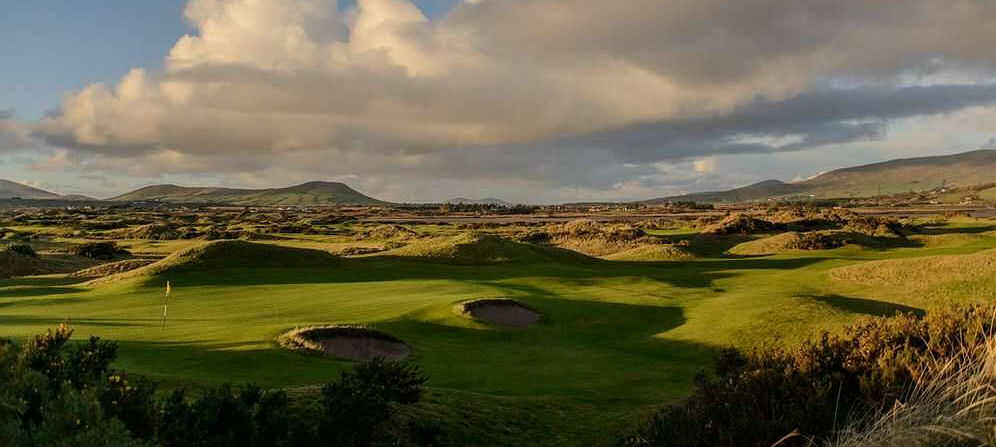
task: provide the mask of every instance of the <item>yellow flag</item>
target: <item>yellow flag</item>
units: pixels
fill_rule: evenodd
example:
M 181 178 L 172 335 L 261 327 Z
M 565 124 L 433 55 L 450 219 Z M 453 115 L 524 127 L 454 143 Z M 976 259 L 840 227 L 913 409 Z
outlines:
M 165 291 L 166 295 L 169 295 L 171 291 L 171 286 L 169 281 L 166 282 Z

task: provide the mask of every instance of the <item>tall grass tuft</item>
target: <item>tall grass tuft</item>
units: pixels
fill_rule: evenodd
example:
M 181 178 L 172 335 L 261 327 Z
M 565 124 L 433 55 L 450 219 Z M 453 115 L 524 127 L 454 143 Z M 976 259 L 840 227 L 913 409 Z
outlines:
M 853 447 L 876 446 L 891 447 L 996 446 L 996 343 L 990 331 L 987 337 L 966 340 L 960 351 L 951 356 L 929 359 L 924 363 L 922 373 L 914 385 L 909 398 L 868 420 L 855 422 L 838 433 L 835 441 L 827 443 L 827 447 Z

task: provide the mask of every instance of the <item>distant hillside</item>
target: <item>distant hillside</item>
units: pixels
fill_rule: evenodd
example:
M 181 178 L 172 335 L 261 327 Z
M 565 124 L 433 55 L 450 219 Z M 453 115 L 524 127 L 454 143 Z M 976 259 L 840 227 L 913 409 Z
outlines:
M 487 205 L 491 205 L 510 206 L 514 204 L 504 201 L 500 199 L 494 198 L 471 199 L 459 197 L 461 198 L 454 198 L 446 201 L 445 203 L 450 204 L 466 204 Z
M 11 181 L 0 179 L 0 199 L 20 198 L 25 199 L 59 199 L 63 197 L 60 195 L 50 192 Z
M 724 191 L 715 191 L 695 193 L 652 200 L 647 202 L 658 202 L 689 201 L 709 203 L 720 202 L 738 202 L 762 200 L 772 197 L 790 196 L 803 194 L 806 190 L 805 188 L 793 183 L 787 183 L 776 180 L 766 180 L 747 186 Z
M 996 149 L 982 149 L 958 154 L 900 159 L 830 171 L 804 181 L 796 182 L 784 182 L 776 180 L 766 180 L 749 186 L 724 191 L 704 192 L 649 200 L 643 203 L 663 203 L 676 201 L 719 202 L 733 202 L 754 201 L 781 198 L 854 198 L 906 192 L 931 190 L 941 187 L 962 187 L 996 182 Z
M 366 206 L 385 205 L 389 203 L 365 195 L 342 183 L 334 182 L 311 182 L 284 188 L 254 189 L 242 189 L 211 187 L 185 187 L 173 185 L 155 185 L 142 188 L 108 199 L 112 201 L 137 202 L 145 202 L 149 201 L 175 203 L 210 203 L 252 206 L 309 206 L 332 205 L 361 205 Z

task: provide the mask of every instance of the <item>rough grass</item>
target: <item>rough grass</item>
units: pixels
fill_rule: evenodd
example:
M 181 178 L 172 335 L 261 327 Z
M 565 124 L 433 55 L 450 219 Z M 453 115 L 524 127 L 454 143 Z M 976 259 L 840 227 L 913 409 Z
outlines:
M 168 240 L 175 240 L 183 238 L 185 233 L 176 225 L 156 223 L 157 224 L 149 224 L 116 230 L 110 233 L 109 236 L 124 239 Z
M 383 253 L 386 255 L 407 258 L 421 258 L 438 262 L 448 262 L 462 264 L 480 264 L 518 262 L 548 262 L 554 257 L 552 252 L 546 248 L 512 241 L 498 236 L 481 234 L 464 233 L 454 236 L 444 236 L 420 240 L 399 248 Z
M 743 213 L 735 213 L 724 218 L 720 221 L 706 226 L 701 230 L 701 234 L 716 235 L 746 235 L 771 232 L 778 228 L 775 224 L 767 220 L 759 219 Z
M 906 259 L 884 260 L 837 268 L 829 272 L 834 279 L 866 285 L 883 286 L 914 285 L 928 286 L 936 283 L 962 282 L 992 275 L 996 270 L 996 250 L 988 250 L 983 252 L 957 256 L 935 256 Z
M 403 226 L 390 224 L 385 224 L 369 228 L 364 228 L 356 232 L 356 238 L 362 240 L 404 240 L 416 238 L 420 236 L 418 232 Z
M 888 241 L 854 232 L 834 230 L 826 230 L 801 233 L 791 231 L 739 244 L 730 249 L 730 253 L 741 255 L 766 255 L 799 251 L 826 250 L 838 248 L 850 245 L 862 247 L 881 247 L 887 245 Z
M 867 420 L 857 420 L 843 430 L 828 446 L 837 447 L 922 447 L 971 445 L 978 446 L 996 446 L 996 339 L 990 334 L 987 340 L 973 340 L 962 346 L 961 351 L 950 357 L 928 361 L 907 401 Z
M 650 236 L 640 228 L 625 224 L 604 224 L 584 219 L 561 224 L 549 226 L 539 232 L 530 232 L 520 236 L 524 240 L 549 244 L 589 256 L 601 257 L 660 243 L 656 238 Z
M 92 278 L 98 278 L 129 271 L 149 265 L 158 261 L 157 259 L 143 258 L 137 258 L 135 259 L 129 259 L 103 264 L 96 266 L 79 270 L 68 275 L 69 277 Z
M 670 261 L 689 260 L 694 258 L 694 254 L 689 251 L 688 247 L 676 244 L 653 244 L 651 245 L 646 245 L 615 253 L 602 257 L 607 260 L 630 261 Z

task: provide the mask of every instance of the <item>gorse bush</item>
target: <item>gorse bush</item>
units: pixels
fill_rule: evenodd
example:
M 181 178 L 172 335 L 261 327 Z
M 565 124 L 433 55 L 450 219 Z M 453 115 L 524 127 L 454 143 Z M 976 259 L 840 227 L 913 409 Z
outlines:
M 116 354 L 116 347 L 94 339 L 71 350 L 66 346 L 72 333 L 65 325 L 29 340 L 22 348 L 8 341 L 0 341 L 0 445 L 19 446 L 118 446 L 145 445 L 144 441 L 136 440 L 124 421 L 114 416 L 134 411 L 136 406 L 142 409 L 126 419 L 137 422 L 141 414 L 151 415 L 151 401 L 141 399 L 152 396 L 148 387 L 131 385 L 123 374 L 110 371 L 109 364 Z
M 322 402 L 325 415 L 319 428 L 322 439 L 337 446 L 365 446 L 375 444 L 380 426 L 392 419 L 396 410 L 391 404 L 413 404 L 418 402 L 422 394 L 422 387 L 426 380 L 415 366 L 386 361 L 378 357 L 372 361 L 358 365 L 351 371 L 344 372 L 339 381 L 325 385 L 322 390 Z M 389 445 L 398 445 L 397 440 L 384 439 L 381 443 Z
M 76 346 L 68 345 L 73 331 L 64 325 L 32 338 L 20 346 L 0 338 L 0 446 L 71 446 L 75 447 L 120 446 L 225 446 L 240 447 L 333 445 L 337 446 L 428 445 L 433 439 L 432 425 L 408 421 L 394 423 L 398 405 L 410 405 L 419 401 L 426 379 L 417 367 L 376 359 L 343 373 L 339 381 L 325 385 L 319 398 L 295 407 L 284 391 L 268 391 L 251 385 L 241 388 L 224 385 L 192 397 L 181 389 L 157 396 L 155 383 L 109 368 L 118 351 L 117 344 L 94 337 Z
M 114 241 L 108 241 L 104 242 L 89 242 L 78 244 L 72 247 L 71 252 L 73 254 L 90 258 L 104 260 L 108 260 L 119 255 L 128 254 L 127 250 L 121 249 Z
M 717 356 L 712 375 L 701 374 L 696 377 L 694 393 L 685 401 L 662 409 L 636 434 L 622 441 L 627 446 L 768 446 L 778 443 L 782 446 L 805 446 L 819 438 L 826 439 L 846 422 L 910 400 L 910 390 L 931 379 L 931 363 L 964 355 L 966 345 L 986 344 L 993 333 L 996 305 L 976 305 L 934 310 L 922 318 L 912 315 L 899 315 L 889 318 L 868 319 L 848 328 L 839 336 L 826 333 L 794 349 L 773 349 L 748 352 L 730 349 Z
M 856 420 L 836 435 L 834 440 L 825 445 L 836 447 L 862 447 L 867 446 L 888 447 L 981 446 L 996 446 L 996 340 L 991 339 L 986 342 L 968 340 L 960 352 L 950 358 L 929 358 L 924 368 L 925 374 L 918 379 L 914 388 L 906 400 L 867 420 Z
M 38 255 L 31 245 L 22 243 L 18 243 L 16 244 L 11 244 L 3 246 L 2 250 L 20 254 L 22 255 L 34 257 Z

